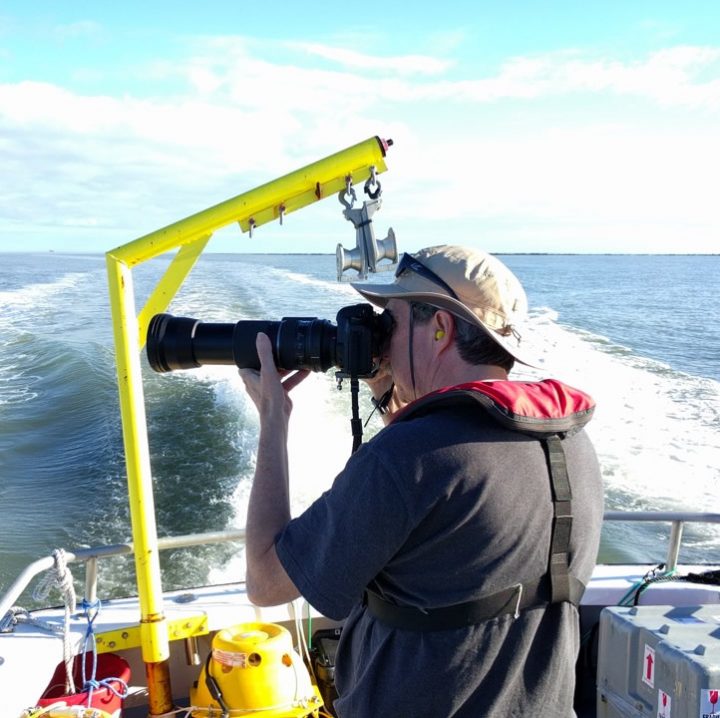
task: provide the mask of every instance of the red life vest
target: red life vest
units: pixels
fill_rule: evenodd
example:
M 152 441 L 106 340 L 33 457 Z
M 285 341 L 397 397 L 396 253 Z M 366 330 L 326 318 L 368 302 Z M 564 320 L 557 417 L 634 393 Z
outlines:
M 596 404 L 589 395 L 554 379 L 547 379 L 539 382 L 491 381 L 476 381 L 443 388 L 428 394 L 406 406 L 396 414 L 393 420 L 404 420 L 442 405 L 467 403 L 468 399 L 479 403 L 489 416 L 507 428 L 536 436 L 574 433 L 588 423 L 592 416 Z

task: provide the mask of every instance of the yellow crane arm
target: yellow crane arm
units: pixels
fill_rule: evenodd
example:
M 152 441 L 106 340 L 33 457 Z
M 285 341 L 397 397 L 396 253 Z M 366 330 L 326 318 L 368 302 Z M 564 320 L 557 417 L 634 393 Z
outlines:
M 168 713 L 173 707 L 168 666 L 169 650 L 168 627 L 163 611 L 159 555 L 140 358 L 149 321 L 154 314 L 165 311 L 215 231 L 234 222 L 246 231 L 332 195 L 347 187 L 348 180 L 355 184 L 365 181 L 374 172 L 381 173 L 387 169 L 384 158 L 390 142 L 373 137 L 277 179 L 109 251 L 106 255 L 127 476 L 138 592 L 141 612 L 140 637 L 148 681 L 150 715 Z M 136 312 L 132 275 L 133 266 L 173 250 L 179 250 L 139 313 Z

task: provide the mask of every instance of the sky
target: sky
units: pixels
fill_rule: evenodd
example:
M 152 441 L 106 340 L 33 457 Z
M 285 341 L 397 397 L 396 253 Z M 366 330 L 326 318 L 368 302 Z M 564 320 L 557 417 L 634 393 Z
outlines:
M 382 239 L 392 226 L 401 252 L 447 242 L 476 246 L 492 252 L 720 253 L 717 189 L 720 169 L 720 4 L 712 0 L 507 1 L 317 3 L 232 1 L 115 3 L 1 0 L 0 13 L 0 251 L 106 251 L 375 135 L 395 141 L 387 156 L 388 172 L 381 175 L 383 208 L 374 216 L 375 235 Z M 234 225 L 216 233 L 207 249 L 226 252 L 334 252 L 337 244 L 354 247 L 355 232 L 335 198 L 329 198 L 275 223 L 259 227 L 251 238 Z

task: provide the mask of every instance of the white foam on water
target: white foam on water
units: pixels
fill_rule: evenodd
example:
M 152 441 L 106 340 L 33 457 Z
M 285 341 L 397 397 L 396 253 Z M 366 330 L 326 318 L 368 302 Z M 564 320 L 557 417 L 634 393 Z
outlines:
M 31 401 L 39 396 L 37 386 L 42 378 L 30 369 L 34 362 L 33 347 L 29 337 L 23 337 L 23 332 L 32 332 L 38 321 L 48 310 L 54 310 L 58 305 L 58 296 L 76 287 L 85 275 L 81 273 L 68 273 L 54 281 L 27 284 L 15 289 L 0 291 L 0 406 L 20 404 Z
M 339 282 L 319 279 L 295 272 L 280 270 L 275 271 L 285 279 L 292 281 L 302 285 L 318 288 L 337 294 L 354 298 L 360 301 L 364 301 L 359 293 L 346 281 Z
M 292 391 L 293 409 L 290 420 L 288 446 L 290 474 L 290 498 L 292 515 L 298 515 L 329 487 L 348 459 L 352 444 L 350 428 L 350 395 L 348 386 L 340 393 L 333 387 L 331 375 L 312 373 Z M 259 422 L 257 412 L 236 370 L 204 367 L 199 371 L 198 378 L 214 379 L 217 399 L 225 407 L 242 413 L 244 417 L 243 428 L 233 440 L 237 449 L 249 458 L 247 469 L 240 477 L 232 499 L 235 511 L 234 526 L 243 527 L 246 523 L 248 503 L 256 459 L 256 450 L 259 433 Z M 243 576 L 245 571 L 244 548 L 228 564 L 211 572 L 210 578 L 213 582 Z
M 39 396 L 39 392 L 35 387 L 43 380 L 40 376 L 28 372 L 26 368 L 20 364 L 11 364 L 3 366 L 0 365 L 0 407 L 7 405 L 21 404 L 32 400 Z
M 672 370 L 662 363 L 638 356 L 602 337 L 557 324 L 557 314 L 547 311 L 536 313 L 531 324 L 535 341 L 542 340 L 547 369 L 539 371 L 520 369 L 529 379 L 552 375 L 591 394 L 598 404 L 588 428 L 599 456 L 608 488 L 636 497 L 649 508 L 701 511 L 716 511 L 720 471 L 720 444 L 717 431 L 720 421 L 720 383 L 708 378 L 698 377 Z
M 308 275 L 290 271 L 278 269 L 274 269 L 274 273 L 281 277 L 294 282 L 308 286 L 327 288 L 335 287 L 329 282 L 311 277 Z
M 292 391 L 293 409 L 290 421 L 288 448 L 290 475 L 291 502 L 295 515 L 309 505 L 320 493 L 330 486 L 334 477 L 343 467 L 350 454 L 352 443 L 350 428 L 350 399 L 349 384 L 345 384 L 342 393 L 335 389 L 332 374 L 312 373 Z M 250 479 L 254 470 L 255 454 L 259 431 L 259 422 L 256 408 L 246 392 L 242 380 L 234 367 L 215 367 L 205 366 L 193 371 L 193 376 L 199 381 L 211 381 L 218 404 L 225 409 L 243 416 L 242 430 L 232 439 L 239 452 L 252 457 L 250 469 L 240 477 L 240 483 Z M 244 514 L 239 511 L 237 525 L 244 526 Z
M 67 273 L 53 282 L 31 283 L 15 289 L 0 291 L 0 311 L 5 312 L 9 309 L 22 308 L 24 312 L 31 312 L 33 308 L 45 303 L 50 299 L 62 292 L 75 287 L 87 275 L 80 273 Z

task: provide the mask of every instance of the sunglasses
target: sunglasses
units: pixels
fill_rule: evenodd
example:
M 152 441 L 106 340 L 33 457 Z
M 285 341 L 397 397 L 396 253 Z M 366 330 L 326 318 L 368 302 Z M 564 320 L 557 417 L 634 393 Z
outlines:
M 444 289 L 453 299 L 458 299 L 454 290 L 442 279 L 435 273 L 410 254 L 404 253 L 401 260 L 398 265 L 395 274 L 395 278 L 400 277 L 405 271 L 410 271 L 430 281 Z

